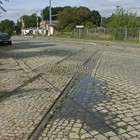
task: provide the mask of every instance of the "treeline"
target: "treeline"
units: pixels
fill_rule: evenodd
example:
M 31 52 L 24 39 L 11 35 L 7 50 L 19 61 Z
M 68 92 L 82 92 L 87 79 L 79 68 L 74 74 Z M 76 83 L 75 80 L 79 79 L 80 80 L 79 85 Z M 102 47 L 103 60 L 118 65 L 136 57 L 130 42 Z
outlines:
M 106 18 L 101 16 L 99 12 L 99 11 L 94 10 L 90 10 L 89 8 L 81 6 L 82 7 L 73 7 L 67 6 L 65 7 L 53 7 L 52 10 L 52 20 L 58 20 L 59 22 L 54 26 L 60 31 L 72 31 L 76 26 L 77 25 L 84 25 L 85 28 L 91 28 L 102 27 L 100 26 L 107 28 L 127 28 L 140 27 L 140 17 L 136 15 L 138 14 L 127 10 L 124 10 L 122 7 L 118 6 L 117 6 L 115 11 L 113 12 L 111 16 Z M 0 31 L 3 32 L 7 32 L 11 34 L 15 29 L 16 31 L 16 33 L 20 33 L 22 26 L 22 21 L 24 21 L 24 28 L 32 27 L 36 27 L 37 25 L 37 18 L 39 23 L 42 21 L 40 20 L 48 20 L 50 19 L 49 10 L 49 6 L 42 10 L 41 17 L 37 17 L 37 16 L 34 12 L 31 16 L 25 15 L 21 16 L 15 25 L 14 22 L 7 19 L 3 21 L 1 21 L 0 26 Z
M 112 13 L 112 15 L 110 17 L 106 18 L 104 18 L 103 25 L 104 27 L 109 28 L 129 28 L 140 27 L 140 17 L 136 15 L 138 14 L 135 11 L 134 13 L 129 10 L 125 10 L 121 7 L 120 6 L 116 6 L 116 9 L 114 13 Z
M 100 26 L 101 20 L 101 16 L 99 12 L 95 10 L 90 10 L 86 7 L 73 7 L 68 6 L 64 7 L 53 7 L 52 10 L 52 20 L 57 20 L 60 22 L 56 25 L 57 30 L 62 31 L 69 31 L 73 30 L 76 26 L 77 25 L 83 25 L 87 28 L 92 28 Z M 31 16 L 28 15 L 24 15 L 17 20 L 17 22 L 14 26 L 14 22 L 7 19 L 3 21 L 1 21 L 0 26 L 0 31 L 3 32 L 7 32 L 11 34 L 13 30 L 16 30 L 16 33 L 20 33 L 22 27 L 23 27 L 22 23 L 24 20 L 24 28 L 33 27 L 37 27 L 37 16 L 34 12 Z M 48 20 L 50 19 L 49 10 L 49 6 L 42 10 L 41 17 L 38 17 L 38 21 L 40 25 L 41 20 Z M 9 26 L 9 23 L 13 25 Z
M 99 12 L 95 10 L 92 10 L 92 12 L 89 8 L 81 6 L 82 7 L 73 7 L 68 6 L 64 7 L 60 7 L 52 8 L 52 20 L 58 20 L 59 22 L 56 26 L 57 29 L 60 30 L 69 31 L 73 30 L 76 26 L 77 25 L 83 25 L 87 28 L 99 27 L 101 23 L 101 16 Z M 43 10 L 42 15 L 44 20 L 49 20 L 50 17 L 49 12 L 49 7 L 47 7 Z

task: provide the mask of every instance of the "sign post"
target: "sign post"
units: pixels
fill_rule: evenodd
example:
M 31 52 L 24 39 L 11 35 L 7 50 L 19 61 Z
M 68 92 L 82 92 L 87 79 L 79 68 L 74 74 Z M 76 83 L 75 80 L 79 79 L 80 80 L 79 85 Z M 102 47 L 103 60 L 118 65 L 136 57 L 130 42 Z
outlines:
M 84 25 L 76 25 L 76 27 L 78 30 L 78 35 L 80 39 L 82 37 L 82 33 L 81 29 L 85 28 L 84 27 Z

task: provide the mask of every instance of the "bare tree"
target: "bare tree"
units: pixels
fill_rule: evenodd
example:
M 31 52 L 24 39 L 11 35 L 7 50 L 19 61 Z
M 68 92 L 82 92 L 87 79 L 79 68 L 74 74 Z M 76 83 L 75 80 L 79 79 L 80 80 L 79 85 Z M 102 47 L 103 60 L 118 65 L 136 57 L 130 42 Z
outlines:
M 1 6 L 3 3 L 3 1 L 8 1 L 9 3 L 9 0 L 0 0 L 0 9 L 5 12 L 8 12 Z

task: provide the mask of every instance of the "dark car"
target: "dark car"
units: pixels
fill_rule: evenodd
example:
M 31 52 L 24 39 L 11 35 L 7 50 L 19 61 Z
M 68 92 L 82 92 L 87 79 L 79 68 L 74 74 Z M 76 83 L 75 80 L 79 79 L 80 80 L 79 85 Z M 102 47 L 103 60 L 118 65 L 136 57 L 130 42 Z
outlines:
M 7 44 L 12 45 L 12 41 L 11 38 L 8 33 L 0 33 L 0 44 Z

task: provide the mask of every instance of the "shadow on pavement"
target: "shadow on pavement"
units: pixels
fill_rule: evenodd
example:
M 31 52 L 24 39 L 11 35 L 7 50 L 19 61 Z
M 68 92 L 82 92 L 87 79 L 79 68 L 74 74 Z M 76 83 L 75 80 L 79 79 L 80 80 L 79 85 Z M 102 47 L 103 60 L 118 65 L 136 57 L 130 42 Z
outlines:
M 27 42 L 27 44 L 18 43 L 14 45 L 10 46 L 2 46 L 0 49 L 0 58 L 4 58 L 4 59 L 13 57 L 13 58 L 17 59 L 21 59 L 35 57 L 54 56 L 59 56 L 57 57 L 67 56 L 69 54 L 74 53 L 70 50 L 64 49 L 58 49 L 56 46 L 56 44 L 37 44 L 40 42 L 35 43 L 31 43 Z M 32 49 L 32 51 L 31 51 L 28 49 Z M 20 46 L 21 44 L 21 48 Z
M 56 113 L 52 119 L 53 122 L 55 122 L 55 120 L 65 120 L 69 121 L 74 120 L 72 121 L 77 122 L 78 119 L 82 125 L 83 126 L 79 129 L 83 129 L 87 131 L 88 132 L 90 132 L 90 130 L 95 130 L 102 134 L 107 132 L 112 131 L 115 133 L 117 133 L 117 131 L 114 127 L 116 122 L 115 123 L 115 116 L 110 112 L 105 109 L 105 103 L 109 103 L 111 99 L 111 97 L 104 94 L 103 95 L 104 89 L 101 88 L 102 81 L 100 81 L 89 76 L 83 76 L 79 81 L 71 92 L 67 97 L 67 98 L 64 102 L 61 109 Z M 58 128 L 59 128 L 59 126 L 55 126 Z M 114 118 L 114 119 L 110 119 L 110 118 Z M 52 127 L 56 127 L 54 126 L 52 125 Z M 109 125 L 108 123 L 109 120 Z

